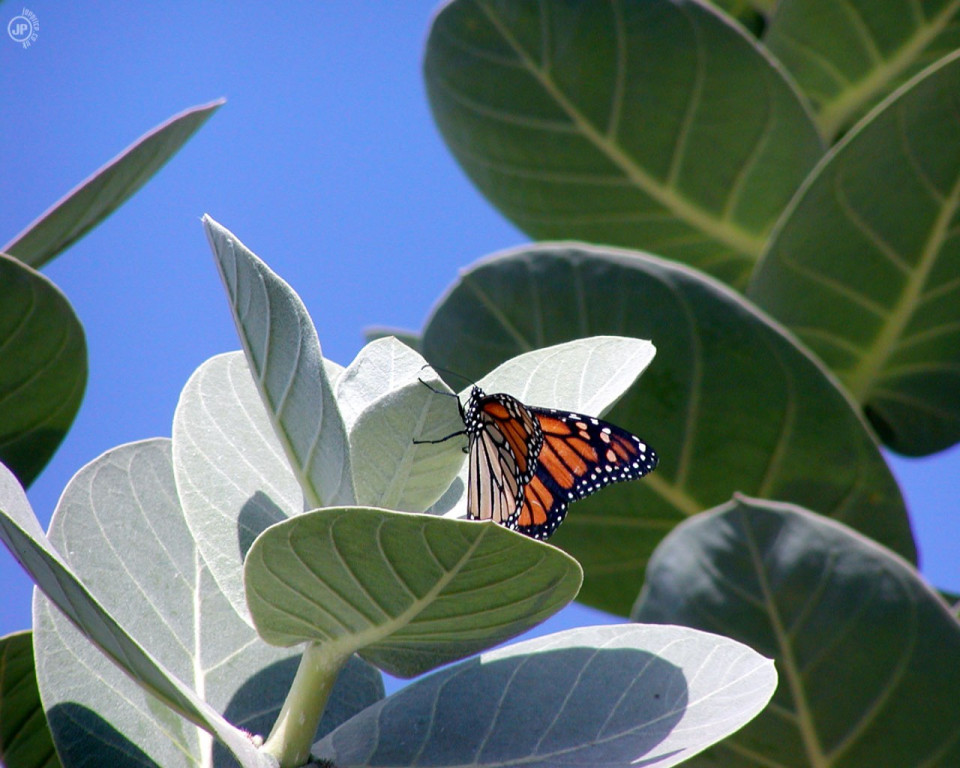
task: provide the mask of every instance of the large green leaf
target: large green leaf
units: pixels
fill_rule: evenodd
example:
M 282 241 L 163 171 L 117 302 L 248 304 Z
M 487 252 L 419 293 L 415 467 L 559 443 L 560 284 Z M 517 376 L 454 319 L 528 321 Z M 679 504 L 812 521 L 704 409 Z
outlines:
M 508 646 L 429 676 L 359 714 L 317 744 L 313 752 L 339 766 L 509 766 L 537 768 L 564 766 L 602 766 L 606 768 L 677 765 L 745 724 L 765 706 L 776 686 L 776 672 L 768 659 L 729 639 L 685 628 L 623 625 L 576 629 Z
M 432 363 L 475 377 L 518 352 L 592 334 L 616 334 L 652 340 L 658 350 L 654 364 L 606 418 L 641 435 L 660 455 L 659 469 L 639 482 L 619 484 L 576 504 L 552 541 L 576 556 L 585 569 L 585 583 L 579 599 L 625 616 L 639 591 L 646 559 L 663 536 L 680 520 L 722 502 L 737 490 L 804 504 L 844 521 L 913 560 L 915 549 L 900 492 L 874 440 L 856 410 L 822 366 L 779 327 L 734 292 L 695 271 L 636 253 L 557 243 L 508 252 L 468 269 L 435 309 L 423 333 L 423 352 Z
M 231 233 L 206 215 L 203 224 L 229 298 L 236 326 L 254 379 L 274 428 L 302 487 L 308 507 L 352 503 L 354 498 L 346 432 L 324 365 L 319 340 L 312 322 L 299 296 Z
M 409 677 L 492 646 L 522 632 L 556 612 L 576 596 L 583 575 L 578 563 L 562 551 L 490 522 L 484 523 L 354 507 L 317 510 L 275 525 L 259 536 L 245 562 L 244 575 L 251 615 L 262 638 L 281 646 L 316 640 L 323 655 L 333 659 L 355 653 L 392 674 Z
M 168 670 L 121 626 L 97 600 L 53 547 L 43 532 L 22 489 L 9 471 L 0 464 L 0 538 L 47 597 L 36 592 L 35 612 L 39 609 L 48 610 L 48 599 L 58 607 L 74 626 L 83 628 L 83 634 L 103 652 L 94 655 L 102 667 L 114 670 L 102 653 L 124 669 L 129 677 L 120 675 L 126 681 L 133 679 L 169 707 L 197 725 L 215 734 L 245 766 L 269 768 L 269 761 L 258 753 L 248 738 L 224 719 L 192 689 Z M 95 562 L 100 549 L 93 547 L 80 554 Z M 129 525 L 116 532 L 128 536 L 132 530 Z M 37 666 L 39 680 L 43 661 L 38 657 Z M 118 576 L 112 571 L 103 576 L 108 580 Z M 161 533 L 166 520 L 157 521 Z M 76 631 L 61 622 L 67 633 Z M 133 603 L 130 591 L 123 598 Z M 129 547 L 129 540 L 124 540 L 121 545 Z
M 690 0 L 653 0 L 614 4 L 549 0 L 453 0 L 434 17 L 423 67 L 434 117 L 451 151 L 480 190 L 515 224 L 535 238 L 571 238 L 641 248 L 689 263 L 739 287 L 745 283 L 774 223 L 823 150 L 816 128 L 795 92 L 762 47 L 731 20 L 708 5 Z
M 921 3 L 865 0 L 779 0 L 763 41 L 771 52 L 784 63 L 817 110 L 817 120 L 824 135 L 830 137 L 847 128 L 886 95 L 928 65 L 960 47 L 960 24 L 957 17 L 960 5 L 956 0 L 925 0 Z
M 869 121 L 847 136 L 813 176 L 779 228 L 750 285 L 749 296 L 796 332 L 837 374 L 864 409 L 885 442 L 897 451 L 916 456 L 940 450 L 960 440 L 960 241 L 955 236 L 960 217 L 960 126 L 956 94 L 960 91 L 960 51 L 906 87 Z
M 75 188 L 42 215 L 2 249 L 28 265 L 39 267 L 81 238 L 125 202 L 163 166 L 225 101 L 221 99 L 210 103 L 189 109 L 171 118 L 145 135 Z
M 205 567 L 179 505 L 173 475 L 169 441 L 160 439 L 118 447 L 87 466 L 69 483 L 51 522 L 50 539 L 112 618 L 128 629 L 134 641 L 153 653 L 166 670 L 220 712 L 229 711 L 234 725 L 252 733 L 265 734 L 275 719 L 296 671 L 297 651 L 267 646 L 234 612 Z M 100 765 L 132 746 L 123 740 L 136 738 L 132 747 L 162 767 L 200 764 L 213 747 L 209 735 L 187 725 L 109 661 L 38 593 L 35 606 L 37 672 L 44 704 L 65 765 L 84 765 L 96 754 Z M 358 661 L 345 673 L 347 688 L 333 695 L 340 700 L 340 715 L 330 725 L 339 723 L 383 694 L 369 684 L 378 674 Z M 344 709 L 351 696 L 355 705 Z
M 633 614 L 638 621 L 683 624 L 728 635 L 775 659 L 782 681 L 771 705 L 754 722 L 719 746 L 711 760 L 695 760 L 691 765 L 783 766 L 801 768 L 902 768 L 906 766 L 945 768 L 960 765 L 960 668 L 960 626 L 946 604 L 907 562 L 844 526 L 794 506 L 741 498 L 687 522 L 670 534 L 650 560 L 645 590 Z
M 36 680 L 32 642 L 32 633 L 25 631 L 0 638 L 0 764 L 8 768 L 59 768 L 60 764 L 55 751 L 53 741 L 41 703 Z
M 87 372 L 86 348 L 83 329 L 67 299 L 51 281 L 18 261 L 0 254 L 0 420 L 0 460 L 12 470 L 24 485 L 29 485 L 50 459 L 65 435 L 79 408 L 86 382 Z

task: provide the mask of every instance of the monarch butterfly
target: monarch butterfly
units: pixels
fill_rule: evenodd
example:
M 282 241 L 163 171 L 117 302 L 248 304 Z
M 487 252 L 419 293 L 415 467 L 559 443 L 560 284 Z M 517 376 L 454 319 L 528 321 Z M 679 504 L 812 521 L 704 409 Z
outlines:
M 592 417 L 572 412 L 529 406 L 509 395 L 501 393 L 487 395 L 479 387 L 473 386 L 466 408 L 457 401 L 465 429 L 438 440 L 417 442 L 441 442 L 460 434 L 467 434 L 469 461 L 467 517 L 471 519 L 492 520 L 534 538 L 548 539 L 564 519 L 569 504 L 590 495 L 610 483 L 640 478 L 655 469 L 659 460 L 654 450 L 638 437 L 617 426 Z

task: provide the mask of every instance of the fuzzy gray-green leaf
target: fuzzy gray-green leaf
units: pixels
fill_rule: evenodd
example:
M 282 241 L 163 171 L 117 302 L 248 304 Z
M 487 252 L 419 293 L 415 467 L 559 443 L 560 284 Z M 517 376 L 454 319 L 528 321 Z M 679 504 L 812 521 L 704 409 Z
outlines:
M 568 765 L 628 768 L 635 766 L 674 766 L 750 721 L 766 704 L 776 686 L 777 675 L 770 660 L 729 639 L 680 627 L 622 625 L 574 629 L 508 646 L 421 679 L 390 698 L 365 710 L 316 745 L 313 752 L 339 766 L 491 766 L 545 768 Z
M 354 498 L 346 430 L 328 379 L 316 330 L 299 296 L 261 260 L 220 224 L 205 215 L 203 223 L 229 298 L 236 326 L 252 373 L 271 421 L 303 490 L 308 508 L 352 502 Z
M 582 578 L 579 564 L 563 552 L 498 525 L 365 508 L 320 509 L 272 526 L 257 539 L 246 560 L 244 571 L 250 611 L 260 635 L 273 644 L 289 645 L 318 640 L 332 657 L 354 652 L 389 673 L 409 677 L 490 647 L 528 629 L 563 607 L 576 596 Z

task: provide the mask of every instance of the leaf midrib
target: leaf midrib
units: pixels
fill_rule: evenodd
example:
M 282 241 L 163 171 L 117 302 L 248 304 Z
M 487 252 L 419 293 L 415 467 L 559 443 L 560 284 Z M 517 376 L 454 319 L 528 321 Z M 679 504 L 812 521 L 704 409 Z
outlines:
M 960 175 L 958 175 L 950 192 L 944 202 L 923 248 L 919 262 L 906 281 L 898 299 L 879 332 L 846 378 L 847 385 L 858 402 L 865 403 L 872 395 L 880 374 L 896 350 L 908 323 L 912 320 L 922 292 L 937 261 L 941 248 L 950 235 L 952 221 L 960 205 Z
M 626 175 L 629 181 L 679 218 L 744 256 L 751 264 L 757 261 L 766 242 L 766 237 L 752 235 L 700 207 L 679 193 L 675 188 L 663 184 L 635 163 L 618 143 L 595 127 L 574 105 L 563 93 L 544 68 L 538 66 L 522 47 L 499 17 L 485 4 L 480 2 L 479 7 L 504 40 L 514 51 L 524 66 L 562 110 L 567 114 L 576 129 Z

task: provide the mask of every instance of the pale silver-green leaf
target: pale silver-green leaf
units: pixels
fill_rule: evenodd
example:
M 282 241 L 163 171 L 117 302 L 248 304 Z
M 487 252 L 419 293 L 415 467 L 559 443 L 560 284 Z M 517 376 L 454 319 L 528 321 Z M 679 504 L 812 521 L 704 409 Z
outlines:
M 235 322 L 249 365 L 271 421 L 303 490 L 309 508 L 354 502 L 346 429 L 328 379 L 316 330 L 299 296 L 261 260 L 241 243 L 234 235 L 206 215 L 203 223 L 229 298 Z
M 431 439 L 423 433 L 436 430 L 444 416 L 451 417 L 452 394 L 448 399 L 430 390 L 443 386 L 419 354 L 391 336 L 366 345 L 340 378 L 337 389 L 337 399 L 348 425 L 354 484 L 358 503 L 403 511 L 422 512 L 439 499 L 455 477 L 463 462 L 463 454 L 458 451 L 452 452 L 443 444 L 414 443 L 418 439 Z M 441 437 L 464 429 L 457 415 L 444 428 Z
M 95 598 L 53 547 L 40 527 L 23 491 L 9 470 L 0 465 L 0 538 L 34 580 L 43 593 L 37 592 L 37 605 L 52 602 L 73 625 L 82 628 L 84 633 L 102 651 L 96 655 L 105 664 L 110 664 L 103 654 L 126 671 L 125 680 L 134 680 L 174 711 L 217 736 L 245 766 L 269 768 L 269 762 L 258 753 L 246 736 L 226 721 L 193 690 L 168 670 L 124 629 Z M 42 661 L 37 657 L 38 676 Z
M 291 645 L 311 640 L 319 641 L 332 658 L 355 653 L 392 674 L 409 677 L 490 647 L 528 629 L 563 607 L 576 596 L 582 578 L 579 564 L 563 552 L 498 525 L 365 508 L 354 507 L 317 510 L 273 526 L 256 539 L 243 569 L 250 611 L 260 635 L 273 644 Z
M 237 616 L 207 570 L 178 503 L 172 471 L 169 440 L 156 440 L 117 448 L 81 470 L 67 488 L 51 523 L 51 542 L 67 553 L 70 565 L 107 610 L 173 674 L 238 727 L 265 736 L 277 715 L 296 670 L 298 652 L 268 646 Z M 208 764 L 211 750 L 217 751 L 208 734 L 187 725 L 114 666 L 40 596 L 36 608 L 38 674 L 45 703 L 66 764 L 77 765 L 97 754 L 101 763 L 108 762 L 110 752 L 102 746 L 114 732 L 136 738 L 135 747 L 161 766 Z M 356 694 L 354 709 L 343 711 L 344 691 L 339 692 L 340 721 L 380 696 L 364 679 L 365 664 L 355 663 L 348 676 Z
M 313 752 L 343 768 L 365 766 L 452 766 L 554 768 L 558 766 L 602 766 L 606 768 L 677 765 L 742 726 L 763 709 L 776 687 L 777 675 L 770 660 L 729 639 L 680 627 L 622 625 L 574 629 L 505 647 L 431 675 L 361 713 L 315 745 Z
M 249 622 L 242 580 L 242 561 L 257 535 L 272 524 L 304 511 L 303 492 L 274 431 L 242 352 L 232 352 L 210 358 L 195 371 L 182 391 L 173 422 L 173 456 L 175 477 L 184 515 L 200 551 L 216 581 L 238 614 Z

